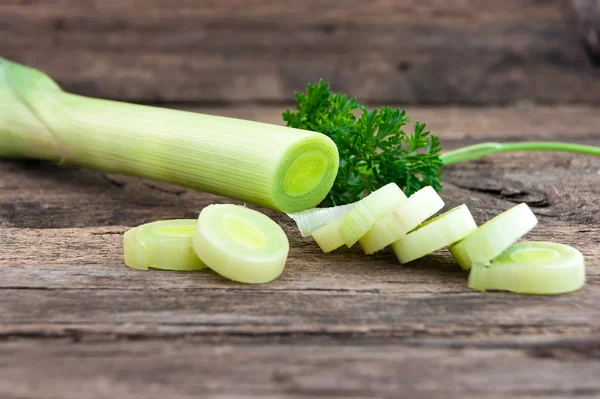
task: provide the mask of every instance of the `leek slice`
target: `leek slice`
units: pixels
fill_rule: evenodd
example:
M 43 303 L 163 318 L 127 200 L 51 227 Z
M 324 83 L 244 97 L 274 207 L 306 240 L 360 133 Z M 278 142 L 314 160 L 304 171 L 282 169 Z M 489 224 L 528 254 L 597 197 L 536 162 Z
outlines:
M 288 216 L 294 220 L 303 237 L 311 236 L 314 231 L 339 218 L 346 213 L 354 205 L 352 204 L 338 206 L 325 208 L 314 208 L 299 212 L 293 213 L 288 213 Z
M 340 228 L 343 222 L 343 217 L 336 220 L 319 228 L 312 233 L 312 236 L 315 240 L 321 249 L 326 253 L 330 252 L 340 247 L 346 243 L 340 232 Z
M 420 224 L 444 207 L 444 202 L 435 190 L 430 185 L 419 190 L 413 194 L 390 213 L 375 223 L 373 227 L 362 237 L 358 240 L 361 246 L 367 255 L 373 254 L 401 238 Z
M 44 159 L 132 175 L 179 185 L 286 212 L 296 212 L 314 207 L 323 200 L 333 185 L 338 170 L 339 160 L 338 150 L 333 141 L 324 134 L 277 125 L 135 104 L 83 97 L 65 92 L 49 77 L 40 71 L 0 58 L 0 157 L 16 157 Z
M 583 287 L 586 278 L 584 257 L 580 251 L 567 245 L 549 242 L 521 242 L 510 246 L 507 250 L 487 264 L 481 263 L 473 264 L 469 275 L 468 286 L 473 289 L 481 291 L 490 290 L 501 290 L 527 294 L 559 294 L 575 291 Z
M 474 263 L 480 263 L 484 264 L 488 262 L 499 255 L 511 245 L 530 231 L 537 225 L 537 218 L 526 203 L 521 203 L 501 213 L 481 226 L 474 232 L 464 239 L 456 244 L 450 247 L 450 251 L 460 266 L 465 270 L 469 270 Z
M 395 183 L 390 183 L 373 192 L 366 197 L 355 203 L 354 205 L 346 214 L 342 216 L 343 220 L 340 229 L 340 234 L 349 248 L 353 245 L 372 228 L 375 223 L 407 199 L 406 195 L 402 191 Z
M 194 249 L 205 264 L 220 275 L 235 281 L 246 283 L 266 283 L 278 277 L 282 272 L 286 262 L 289 249 L 289 242 L 282 228 L 267 216 L 257 211 L 242 206 L 230 204 L 219 204 L 206 206 L 200 213 L 197 223 L 197 231 L 193 241 Z
M 455 243 L 467 236 L 475 230 L 477 226 L 467 206 L 463 204 L 448 211 L 424 223 L 407 235 L 392 244 L 393 249 L 401 263 L 406 263 L 424 256 L 430 253 Z
M 129 230 L 124 234 L 123 241 L 125 264 L 130 267 L 142 270 L 150 268 L 169 270 L 191 271 L 203 269 L 207 266 L 200 260 L 194 251 L 192 241 L 196 231 L 196 219 L 175 219 L 148 223 Z

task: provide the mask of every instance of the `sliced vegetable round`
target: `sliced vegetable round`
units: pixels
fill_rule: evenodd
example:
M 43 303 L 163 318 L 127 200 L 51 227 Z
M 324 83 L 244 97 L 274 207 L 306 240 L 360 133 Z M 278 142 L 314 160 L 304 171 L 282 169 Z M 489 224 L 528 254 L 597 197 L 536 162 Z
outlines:
M 289 249 L 289 242 L 282 228 L 267 216 L 259 212 L 242 206 L 229 204 L 209 205 L 200 213 L 197 223 L 197 231 L 193 241 L 195 251 L 205 264 L 220 275 L 235 281 L 246 283 L 266 283 L 278 277 L 282 272 L 286 262 Z
M 501 290 L 527 294 L 560 294 L 578 290 L 583 287 L 585 280 L 585 264 L 583 254 L 576 249 L 567 245 L 549 242 L 521 242 L 511 246 L 499 256 L 487 264 L 473 263 L 469 276 L 468 286 L 473 289 L 482 291 L 489 290 Z
M 463 204 L 426 222 L 410 233 L 392 244 L 393 249 L 401 263 L 406 263 L 424 256 L 430 253 L 453 244 L 467 236 L 475 230 L 477 226 L 467 206 Z
M 358 240 L 361 246 L 367 255 L 373 254 L 401 238 L 420 224 L 444 207 L 444 201 L 430 185 L 419 190 L 413 194 L 405 201 L 388 214 L 376 222 L 372 228 L 362 237 Z
M 450 251 L 460 266 L 465 270 L 469 270 L 474 263 L 479 263 L 484 264 L 499 255 L 511 245 L 530 231 L 537 225 L 537 219 L 526 203 L 522 203 L 498 215 L 481 226 L 477 230 L 461 241 L 450 247 Z
M 356 203 L 346 214 L 342 216 L 343 220 L 342 224 L 340 228 L 340 233 L 349 248 L 353 245 L 372 228 L 375 223 L 407 199 L 406 195 L 402 191 L 395 183 L 390 183 L 373 192 L 369 195 Z
M 338 219 L 316 230 L 312 234 L 312 236 L 323 251 L 327 253 L 332 251 L 344 245 L 345 242 L 343 238 L 340 233 L 340 228 L 343 222 L 342 218 Z
M 203 269 L 207 266 L 199 259 L 194 250 L 192 241 L 195 234 L 197 221 L 193 219 L 175 219 L 148 223 L 129 230 L 124 234 L 123 243 L 125 264 L 133 268 L 144 270 L 151 268 L 169 270 L 191 271 Z

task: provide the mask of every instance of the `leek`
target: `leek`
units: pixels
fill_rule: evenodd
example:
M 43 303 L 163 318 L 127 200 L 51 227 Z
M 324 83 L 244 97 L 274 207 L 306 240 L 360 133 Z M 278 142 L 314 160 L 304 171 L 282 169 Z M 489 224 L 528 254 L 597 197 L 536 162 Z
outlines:
M 85 97 L 64 92 L 54 81 L 42 72 L 0 58 L 0 157 L 43 159 L 137 176 L 184 186 L 286 212 L 298 212 L 315 206 L 323 200 L 331 188 L 337 173 L 339 160 L 337 148 L 331 139 L 320 133 L 269 124 Z
M 289 213 L 288 216 L 293 219 L 301 233 L 302 237 L 306 237 L 312 235 L 313 232 L 331 222 L 339 218 L 350 210 L 353 204 L 348 204 L 339 206 L 322 208 L 314 208 L 305 210 L 305 211 L 293 213 Z
M 521 203 L 500 214 L 488 221 L 467 237 L 449 248 L 451 253 L 463 270 L 469 270 L 474 263 L 486 263 L 499 255 L 511 245 L 530 231 L 536 226 L 538 221 L 536 217 L 527 204 Z
M 482 291 L 491 290 L 501 290 L 527 294 L 560 294 L 575 291 L 583 287 L 586 279 L 584 258 L 581 252 L 574 248 L 563 244 L 548 242 L 522 242 L 511 246 L 499 256 L 487 263 L 473 263 L 469 276 L 468 286 L 473 289 Z
M 148 270 L 148 268 L 188 271 L 204 269 L 206 266 L 197 256 L 193 248 L 193 240 L 196 230 L 196 219 L 175 219 L 148 223 L 129 230 L 125 233 L 123 239 L 124 258 L 126 266 L 142 270 Z
M 349 248 L 353 245 L 372 228 L 375 223 L 407 199 L 406 195 L 402 191 L 395 183 L 390 183 L 371 193 L 366 197 L 355 203 L 347 213 L 342 216 L 343 221 L 340 227 L 340 233 Z
M 255 284 L 268 282 L 278 277 L 283 271 L 289 250 L 289 243 L 287 237 L 281 227 L 267 216 L 257 211 L 242 206 L 230 204 L 220 204 L 206 206 L 200 213 L 197 223 L 197 230 L 193 240 L 194 249 L 202 261 L 210 268 L 222 276 L 235 281 Z
M 406 263 L 422 257 L 428 254 L 453 244 L 459 241 L 474 231 L 477 226 L 467 206 L 463 204 L 452 209 L 434 218 L 427 221 L 405 236 L 392 244 L 392 247 L 400 262 L 401 263 Z
M 378 221 L 377 221 L 370 231 L 358 240 L 366 255 L 373 254 L 401 238 L 420 224 L 444 207 L 444 201 L 431 186 L 426 186 L 413 194 L 405 201 L 401 203 L 398 207 Z
M 339 218 L 323 226 L 313 232 L 312 236 L 323 252 L 327 253 L 332 251 L 344 245 L 345 241 L 341 234 L 340 229 L 343 223 L 343 218 Z

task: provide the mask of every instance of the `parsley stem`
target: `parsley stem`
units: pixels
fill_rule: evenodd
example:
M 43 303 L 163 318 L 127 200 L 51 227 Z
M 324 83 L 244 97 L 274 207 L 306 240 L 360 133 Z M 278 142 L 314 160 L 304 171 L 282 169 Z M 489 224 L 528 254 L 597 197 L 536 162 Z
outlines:
M 600 156 L 600 147 L 560 142 L 510 142 L 506 143 L 488 142 L 467 146 L 444 153 L 440 155 L 444 165 L 449 165 L 476 159 L 498 153 L 524 151 L 553 151 L 572 152 Z

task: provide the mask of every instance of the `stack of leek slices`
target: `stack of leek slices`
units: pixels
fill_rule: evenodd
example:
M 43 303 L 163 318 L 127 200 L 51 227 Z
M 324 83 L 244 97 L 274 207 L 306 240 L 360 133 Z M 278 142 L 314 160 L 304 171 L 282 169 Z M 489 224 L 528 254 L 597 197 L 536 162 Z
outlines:
M 583 255 L 576 249 L 566 245 L 548 242 L 516 242 L 537 226 L 537 218 L 526 204 L 522 203 L 502 213 L 478 227 L 466 205 L 460 205 L 436 217 L 429 219 L 444 207 L 444 202 L 432 187 L 425 187 L 408 197 L 392 182 L 352 205 L 290 214 L 298 225 L 303 236 L 312 236 L 324 252 L 330 252 L 344 245 L 349 247 L 358 242 L 366 254 L 370 255 L 391 245 L 400 263 L 407 263 L 446 247 L 462 269 L 470 271 L 468 286 L 476 290 L 501 290 L 530 294 L 559 294 L 579 290 L 585 284 L 585 267 Z M 313 217 L 319 211 L 319 217 Z
M 516 242 L 537 226 L 537 218 L 526 204 L 522 203 L 500 214 L 478 227 L 467 206 L 463 204 L 434 217 L 445 206 L 444 202 L 432 187 L 425 187 L 408 197 L 396 184 L 391 183 L 375 191 L 356 203 L 332 208 L 317 208 L 288 215 L 296 222 L 302 236 L 312 236 L 323 252 L 331 252 L 343 246 L 351 247 L 358 243 L 367 256 L 391 246 L 401 264 L 410 262 L 447 247 L 460 267 L 469 271 L 468 287 L 477 290 L 501 290 L 530 294 L 559 294 L 579 290 L 585 284 L 585 267 L 583 255 L 576 249 L 566 245 L 548 242 Z M 209 206 L 203 209 L 197 220 L 181 219 L 148 223 L 129 230 L 124 235 L 125 263 L 130 267 L 145 270 L 149 268 L 172 270 L 198 270 L 207 267 L 226 278 L 243 283 L 267 283 L 282 274 L 289 251 L 289 242 L 284 232 L 278 224 L 262 213 L 239 205 L 225 204 Z

